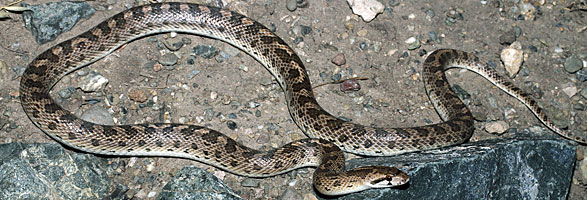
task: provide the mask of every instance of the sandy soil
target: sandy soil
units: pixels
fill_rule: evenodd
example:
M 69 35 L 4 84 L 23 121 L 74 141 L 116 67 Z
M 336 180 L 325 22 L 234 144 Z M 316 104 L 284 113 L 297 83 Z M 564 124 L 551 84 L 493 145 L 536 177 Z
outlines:
M 500 44 L 500 37 L 518 26 L 522 31 L 518 39 L 527 57 L 519 74 L 512 81 L 524 90 L 539 96 L 538 102 L 574 130 L 585 131 L 586 111 L 576 109 L 576 105 L 585 106 L 585 98 L 579 94 L 569 97 L 562 89 L 574 85 L 580 92 L 587 84 L 564 70 L 563 63 L 571 55 L 586 55 L 586 11 L 567 9 L 574 2 L 566 1 L 541 5 L 539 11 L 533 13 L 535 20 L 514 20 L 512 16 L 518 16 L 520 12 L 510 11 L 516 4 L 505 1 L 501 5 L 494 0 L 484 4 L 479 1 L 382 1 L 388 9 L 368 24 L 353 14 L 346 2 L 329 0 L 310 1 L 308 7 L 291 12 L 286 9 L 285 1 L 256 0 L 246 1 L 225 0 L 226 8 L 246 15 L 268 26 L 275 26 L 277 35 L 285 39 L 305 62 L 313 84 L 329 83 L 333 74 L 341 73 L 343 79 L 353 75 L 369 78 L 360 82 L 362 89 L 356 92 L 341 92 L 336 83 L 315 89 L 319 102 L 331 113 L 351 119 L 362 124 L 395 127 L 426 125 L 440 120 L 427 98 L 420 78 L 422 55 L 439 48 L 451 48 L 474 52 L 484 60 L 500 63 L 499 53 L 508 46 Z M 242 53 L 221 63 L 214 59 L 192 58 L 194 45 L 207 44 L 221 50 L 230 49 L 229 45 L 218 41 L 189 35 L 179 35 L 173 38 L 166 34 L 141 39 L 130 44 L 81 71 L 98 72 L 110 80 L 103 92 L 85 93 L 78 89 L 63 105 L 72 112 L 81 113 L 95 106 L 109 110 L 118 124 L 184 121 L 208 126 L 224 133 L 253 148 L 268 149 L 305 137 L 288 115 L 282 91 L 262 66 L 250 57 Z M 0 119 L 8 125 L 0 130 L 0 142 L 54 142 L 33 125 L 23 112 L 17 97 L 19 77 L 12 69 L 26 66 L 36 55 L 59 42 L 79 34 L 129 6 L 143 4 L 143 1 L 100 1 L 88 1 L 97 11 L 91 18 L 80 22 L 70 31 L 61 35 L 57 40 L 43 45 L 35 43 L 32 34 L 24 28 L 22 19 L 16 14 L 13 20 L 0 21 L 0 60 L 8 65 L 0 80 Z M 124 160 L 127 165 L 111 176 L 116 181 L 129 186 L 128 196 L 146 200 L 149 192 L 158 192 L 176 171 L 187 165 L 195 165 L 209 170 L 222 179 L 243 197 L 250 199 L 278 199 L 288 188 L 311 200 L 311 169 L 304 169 L 284 175 L 265 179 L 253 179 L 236 176 L 194 161 L 166 158 L 115 158 L 113 162 Z M 471 95 L 469 106 L 479 119 L 473 140 L 505 136 L 490 135 L 484 129 L 485 121 L 506 121 L 511 128 L 523 129 L 535 126 L 542 127 L 533 115 L 521 104 L 474 73 L 451 69 L 448 80 L 460 86 Z M 187 37 L 191 42 L 175 52 L 181 62 L 172 69 L 155 70 L 147 63 L 158 60 L 169 50 L 158 45 L 162 42 L 176 42 Z M 587 195 L 587 182 L 576 170 L 569 199 L 584 199 Z M 131 90 L 141 90 L 152 100 L 161 108 L 143 107 L 127 97 Z M 63 88 L 77 86 L 83 77 L 74 72 L 59 82 L 54 90 L 54 95 Z M 410 51 L 404 41 L 411 37 L 418 37 L 423 44 L 420 48 Z M 346 54 L 347 66 L 336 66 L 329 60 L 339 53 Z M 451 10 L 463 14 L 451 26 L 444 23 Z M 443 42 L 430 41 L 430 31 L 435 32 Z M 110 97 L 120 97 L 114 106 L 105 102 Z M 190 79 L 185 76 L 193 70 L 200 70 L 199 74 Z M 311 32 L 303 36 L 301 26 L 311 27 Z M 584 146 L 578 148 L 578 159 L 583 159 Z M 229 120 L 238 125 L 234 130 L 227 126 Z M 25 2 L 35 4 L 49 1 L 34 0 Z M 504 75 L 504 68 L 499 64 L 496 69 Z M 93 99 L 102 100 L 94 104 L 88 102 Z M 300 36 L 304 42 L 294 43 Z M 562 53 L 555 52 L 555 48 L 562 48 Z M 433 17 L 427 16 L 431 9 L 434 13 Z M 504 117 L 511 109 L 515 112 Z M 1 0 L 0 5 L 9 3 Z M 196 64 L 189 64 L 191 58 Z M 248 106 L 257 103 L 258 107 Z

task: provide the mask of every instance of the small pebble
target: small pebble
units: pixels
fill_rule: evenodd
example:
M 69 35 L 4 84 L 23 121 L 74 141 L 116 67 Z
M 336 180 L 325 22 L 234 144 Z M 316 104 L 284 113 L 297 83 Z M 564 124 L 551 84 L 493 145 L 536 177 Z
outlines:
M 309 6 L 309 0 L 297 0 L 297 6 L 300 8 L 308 8 Z
M 153 66 L 153 71 L 156 72 L 160 72 L 158 71 L 162 70 L 163 67 L 162 64 L 158 63 L 155 63 Z
M 303 37 L 296 37 L 294 40 L 294 44 L 301 44 L 299 43 L 303 42 Z
M 500 57 L 505 67 L 508 74 L 511 78 L 515 77 L 515 76 L 519 71 L 524 59 L 524 54 L 522 50 L 521 49 L 521 44 L 518 42 L 514 42 L 507 48 L 502 50 L 501 55 Z
M 98 124 L 107 125 L 114 125 L 115 123 L 111 114 L 105 109 L 101 107 L 97 106 L 93 106 L 88 109 L 88 110 L 84 111 L 80 117 L 81 119 Z
M 485 124 L 485 130 L 490 133 L 495 134 L 502 134 L 506 132 L 509 128 L 509 124 L 503 121 L 495 121 L 493 122 L 489 122 Z
M 585 69 L 581 70 L 580 70 L 575 73 L 577 78 L 580 82 L 584 82 L 587 81 L 587 70 Z
M 217 99 L 218 95 L 218 93 L 213 91 L 210 93 L 210 99 L 215 100 Z
M 225 61 L 229 60 L 230 56 L 231 55 L 229 55 L 225 52 L 224 51 L 220 51 L 218 55 L 215 58 L 215 60 L 220 63 L 221 63 Z
M 568 96 L 571 97 L 578 93 L 578 89 L 577 88 L 574 84 L 570 83 L 563 85 L 562 91 Z
M 469 101 L 471 99 L 471 95 L 459 85 L 458 84 L 454 84 L 452 87 L 452 88 L 459 98 L 463 100 L 464 101 Z
M 193 50 L 194 54 L 198 56 L 202 56 L 203 58 L 208 59 L 215 57 L 218 53 L 218 49 L 217 51 L 216 48 L 210 45 L 198 45 L 193 48 Z
M 500 35 L 499 38 L 500 44 L 505 45 L 509 45 L 516 41 L 516 38 L 514 30 L 510 30 L 510 31 L 505 32 Z
M 159 58 L 158 62 L 163 65 L 168 66 L 174 65 L 178 62 L 179 58 L 173 53 L 167 53 Z
M 267 144 L 270 140 L 270 134 L 259 134 L 261 135 L 257 138 L 256 143 L 259 144 Z
M 251 178 L 244 178 L 242 182 L 241 181 L 241 186 L 246 187 L 259 187 L 260 183 L 259 185 L 259 180 Z M 295 0 L 294 1 L 295 3 Z
M 580 93 L 583 98 L 586 99 L 587 99 L 587 87 L 583 87 Z
M 414 50 L 420 48 L 421 45 L 419 40 L 414 37 L 412 37 L 408 38 L 405 42 L 407 45 L 408 43 L 408 50 Z
M 13 66 L 13 70 L 18 76 L 22 76 L 24 73 L 26 69 L 25 67 L 19 66 L 15 66 L 14 68 Z
M 528 48 L 529 50 L 535 53 L 538 52 L 538 48 L 537 47 L 533 45 L 529 45 Z
M 86 76 L 79 81 L 78 87 L 82 89 L 85 92 L 94 92 L 103 89 L 105 86 L 109 81 L 108 79 L 97 73 L 90 73 L 90 75 Z
M 348 79 L 350 80 L 345 80 L 345 81 L 339 84 L 340 88 L 340 90 L 344 92 L 351 91 L 357 91 L 361 89 L 360 85 L 356 79 Z
M 359 47 L 361 50 L 365 50 L 367 47 L 367 43 L 363 41 L 359 43 Z
M 255 108 L 260 106 L 260 104 L 256 102 L 249 102 L 248 105 L 249 108 Z
M 88 72 L 84 70 L 79 70 L 76 72 L 78 76 L 83 76 L 88 75 Z
M 154 191 L 150 191 L 152 192 L 149 192 L 147 196 L 148 198 L 152 198 L 156 196 L 157 193 Z
M 184 43 L 182 39 L 171 38 L 164 42 L 164 45 L 168 50 L 172 51 L 176 51 L 180 49 L 184 46 Z
M 71 87 L 66 87 L 68 88 L 65 88 L 59 91 L 59 94 L 60 98 L 65 99 L 66 99 L 70 98 L 75 91 L 75 88 Z
M 4 61 L 0 60 L 0 80 L 6 80 L 8 77 L 8 67 L 6 63 Z
M 436 33 L 437 32 L 431 31 L 428 33 L 428 35 L 431 41 L 437 41 L 438 39 L 438 37 Z
M 336 65 L 338 66 L 342 66 L 342 65 L 346 64 L 346 59 L 343 53 L 340 53 L 338 54 L 334 57 L 332 58 L 331 62 Z
M 583 67 L 583 63 L 580 59 L 575 56 L 571 56 L 567 58 L 564 63 L 564 69 L 569 73 L 574 73 L 582 69 Z
M 331 79 L 335 81 L 337 81 L 341 80 L 342 76 L 340 73 L 335 73 L 337 74 L 332 75 Z
M 184 37 L 180 39 L 182 40 L 181 41 L 185 44 L 191 44 L 192 42 L 192 40 L 190 38 Z
M 142 90 L 136 89 L 131 89 L 128 95 L 130 100 L 141 103 L 146 102 L 148 98 L 147 94 Z
M 295 190 L 294 187 L 290 186 L 283 192 L 283 193 L 280 198 L 280 199 L 284 200 L 297 199 L 303 199 L 302 195 Z
M 286 8 L 290 11 L 292 12 L 296 10 L 297 8 L 297 0 L 286 0 Z
M 312 33 L 312 28 L 310 26 L 300 25 L 301 29 L 301 33 L 304 37 L 305 36 L 309 34 Z
M 348 5 L 351 7 L 353 13 L 360 16 L 365 22 L 369 22 L 373 20 L 379 13 L 383 13 L 385 7 L 383 4 L 376 0 L 347 0 Z
M 193 70 L 188 74 L 187 75 L 188 79 L 191 79 L 196 76 L 196 75 L 200 73 L 200 71 L 198 70 Z M 198 86 L 194 87 L 195 88 Z
M 227 127 L 232 130 L 233 130 L 237 129 L 237 124 L 233 121 L 227 121 Z

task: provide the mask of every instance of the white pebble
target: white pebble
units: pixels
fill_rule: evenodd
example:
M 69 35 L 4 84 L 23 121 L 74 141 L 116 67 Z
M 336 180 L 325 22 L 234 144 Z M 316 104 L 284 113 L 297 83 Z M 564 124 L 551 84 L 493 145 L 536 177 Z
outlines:
M 219 94 L 213 91 L 210 93 L 210 98 L 213 100 L 217 99 L 218 95 Z
M 416 42 L 417 39 L 415 37 L 412 37 L 408 38 L 406 41 L 405 39 L 405 43 L 410 44 Z
M 148 193 L 147 197 L 151 198 L 155 197 L 155 196 L 157 193 L 153 191 L 152 191 Z
M 502 134 L 509 129 L 509 125 L 506 122 L 502 121 L 496 121 L 494 122 L 490 122 L 485 124 L 485 130 L 490 133 L 495 134 Z
M 351 8 L 353 13 L 359 15 L 365 22 L 369 22 L 373 20 L 376 16 L 378 14 L 383 12 L 384 8 L 385 8 L 383 4 L 376 0 L 347 0 L 347 2 Z
M 154 168 L 154 163 L 148 163 L 150 164 L 146 165 L 146 170 L 147 172 L 151 172 Z
M 105 86 L 109 81 L 108 79 L 99 74 L 96 73 L 89 76 L 85 76 L 79 83 L 79 88 L 83 90 L 85 92 L 94 92 L 103 89 Z
M 570 84 L 565 85 L 562 90 L 567 96 L 571 97 L 578 93 L 578 89 L 577 88 L 574 84 L 570 83 Z
M 186 118 L 184 117 L 180 117 L 178 120 L 178 122 L 182 124 L 186 123 Z
M 517 41 L 513 43 L 507 48 L 502 50 L 501 55 L 501 59 L 509 76 L 513 78 L 519 71 L 522 64 L 524 60 L 524 54 L 522 49 L 521 51 L 521 44 Z

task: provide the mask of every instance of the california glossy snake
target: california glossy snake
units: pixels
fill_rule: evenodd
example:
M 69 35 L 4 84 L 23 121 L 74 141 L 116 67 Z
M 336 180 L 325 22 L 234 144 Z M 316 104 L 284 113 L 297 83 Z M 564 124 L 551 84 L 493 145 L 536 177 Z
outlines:
M 236 174 L 253 177 L 265 177 L 283 173 L 302 167 L 317 166 L 314 176 L 314 186 L 320 192 L 327 195 L 340 195 L 372 188 L 390 187 L 406 183 L 409 179 L 406 174 L 393 167 L 370 166 L 345 171 L 343 151 L 362 155 L 385 156 L 437 148 L 463 143 L 472 135 L 474 121 L 470 111 L 452 90 L 445 77 L 444 70 L 454 67 L 465 68 L 480 74 L 502 89 L 522 102 L 549 128 L 564 137 L 582 143 L 587 141 L 583 138 L 574 136 L 554 126 L 531 98 L 500 77 L 490 68 L 479 62 L 475 55 L 457 50 L 438 50 L 430 54 L 424 62 L 423 78 L 428 94 L 443 122 L 426 126 L 403 128 L 380 128 L 368 127 L 340 120 L 322 109 L 314 98 L 309 78 L 301 60 L 285 42 L 261 24 L 237 13 L 203 5 L 180 3 L 162 3 L 136 7 L 119 13 L 86 32 L 48 49 L 31 62 L 21 79 L 20 92 L 22 106 L 33 123 L 54 139 L 63 144 L 82 151 L 98 154 L 129 156 L 168 156 L 192 159 L 206 163 Z M 298 140 L 268 152 L 253 150 L 237 143 L 228 137 L 216 131 L 195 125 L 173 124 L 102 125 L 83 121 L 57 104 L 49 95 L 51 88 L 63 76 L 100 59 L 126 43 L 145 36 L 164 32 L 177 32 L 195 34 L 222 40 L 248 53 L 268 69 L 285 92 L 286 100 L 291 116 L 296 123 L 311 139 Z

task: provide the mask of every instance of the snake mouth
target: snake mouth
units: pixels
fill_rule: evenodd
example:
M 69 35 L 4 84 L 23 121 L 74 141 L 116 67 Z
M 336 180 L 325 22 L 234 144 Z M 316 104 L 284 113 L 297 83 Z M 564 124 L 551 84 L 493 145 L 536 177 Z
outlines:
M 373 188 L 386 188 L 400 186 L 405 184 L 409 182 L 409 176 L 403 174 L 392 176 L 390 175 L 376 179 L 370 182 L 370 186 Z

